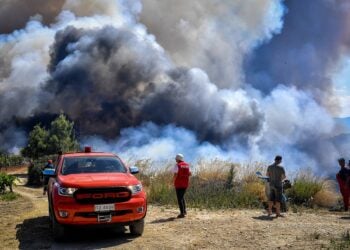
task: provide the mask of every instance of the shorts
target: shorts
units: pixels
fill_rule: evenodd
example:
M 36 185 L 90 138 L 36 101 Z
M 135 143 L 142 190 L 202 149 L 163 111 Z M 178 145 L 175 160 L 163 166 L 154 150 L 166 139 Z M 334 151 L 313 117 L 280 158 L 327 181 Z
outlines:
M 270 185 L 270 188 L 269 201 L 280 202 L 282 201 L 282 186 L 276 186 Z

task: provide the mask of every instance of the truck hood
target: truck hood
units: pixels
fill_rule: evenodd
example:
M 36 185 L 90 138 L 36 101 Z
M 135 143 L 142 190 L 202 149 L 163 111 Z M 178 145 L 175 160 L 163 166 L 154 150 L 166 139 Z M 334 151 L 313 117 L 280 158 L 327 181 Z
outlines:
M 64 176 L 63 175 L 59 176 L 59 181 L 60 185 L 67 187 L 80 188 L 98 188 L 111 187 L 124 186 L 135 185 L 139 183 L 135 176 L 129 173 L 97 173 L 91 174 L 72 174 Z

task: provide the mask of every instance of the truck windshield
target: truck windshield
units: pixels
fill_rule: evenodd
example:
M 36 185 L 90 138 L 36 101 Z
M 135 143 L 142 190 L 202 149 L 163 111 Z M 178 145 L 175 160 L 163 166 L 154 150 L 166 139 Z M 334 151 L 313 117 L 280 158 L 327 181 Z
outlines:
M 69 157 L 65 158 L 63 164 L 61 172 L 64 175 L 72 174 L 89 173 L 104 173 L 113 172 L 126 173 L 127 171 L 121 161 L 116 157 L 97 157 L 99 156 L 94 157 L 88 156 L 90 157 Z

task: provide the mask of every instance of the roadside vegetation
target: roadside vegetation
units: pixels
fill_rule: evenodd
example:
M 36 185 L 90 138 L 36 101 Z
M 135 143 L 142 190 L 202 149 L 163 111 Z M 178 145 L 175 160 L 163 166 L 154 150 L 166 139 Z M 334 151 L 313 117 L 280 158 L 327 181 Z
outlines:
M 13 187 L 17 178 L 16 176 L 7 174 L 8 173 L 1 172 L 0 175 L 0 200 L 3 201 L 11 201 L 16 199 L 19 195 L 13 192 Z
M 191 184 L 186 194 L 186 198 L 188 206 L 196 208 L 216 209 L 235 208 L 260 208 L 267 199 L 265 192 L 265 184 L 255 174 L 256 171 L 266 172 L 266 168 L 262 163 L 255 163 L 242 165 L 216 159 L 211 161 L 198 161 L 193 167 L 193 173 L 191 179 Z M 330 208 L 334 207 L 338 204 L 339 196 L 336 190 L 334 182 L 314 176 L 310 171 L 300 170 L 291 181 L 292 187 L 286 190 L 286 194 L 288 198 L 291 207 L 324 208 Z M 161 205 L 176 205 L 176 196 L 174 193 L 171 170 L 173 164 L 168 162 L 162 170 L 153 170 L 151 161 L 140 161 L 135 164 L 140 168 L 140 178 L 147 191 L 149 202 Z

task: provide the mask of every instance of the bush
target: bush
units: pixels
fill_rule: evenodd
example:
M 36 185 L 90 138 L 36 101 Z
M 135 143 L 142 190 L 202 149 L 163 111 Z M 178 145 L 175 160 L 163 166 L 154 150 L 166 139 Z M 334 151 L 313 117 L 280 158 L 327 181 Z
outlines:
M 39 165 L 30 164 L 28 167 L 28 176 L 27 185 L 31 185 L 38 186 L 42 185 L 42 167 L 37 166 Z
M 323 184 L 322 189 L 318 192 L 316 193 L 314 197 L 313 204 L 314 204 L 320 207 L 330 208 L 334 208 L 338 203 L 339 198 L 339 194 L 337 194 L 337 193 L 334 181 L 325 181 Z
M 294 203 L 297 205 L 303 205 L 310 206 L 313 204 L 313 200 L 316 194 L 320 191 L 321 191 L 323 186 L 324 180 L 319 179 L 313 176 L 312 175 L 312 174 L 308 172 L 306 173 L 302 173 L 298 175 L 295 179 L 291 188 L 287 190 L 287 195 L 292 201 Z
M 10 192 L 13 192 L 13 189 L 12 189 L 14 182 L 17 178 L 15 176 L 6 174 L 7 173 L 0 173 L 0 193 L 4 193 L 6 190 L 6 188 L 9 188 Z

